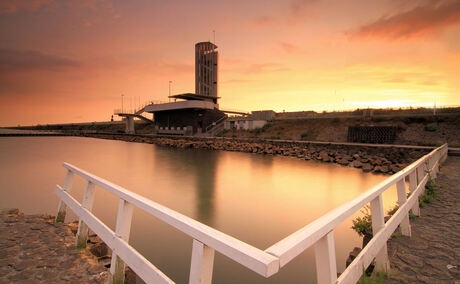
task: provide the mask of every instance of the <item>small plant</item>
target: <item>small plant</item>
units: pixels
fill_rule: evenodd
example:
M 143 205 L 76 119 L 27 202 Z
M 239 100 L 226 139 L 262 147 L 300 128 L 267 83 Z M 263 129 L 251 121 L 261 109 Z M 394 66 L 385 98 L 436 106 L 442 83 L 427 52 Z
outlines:
M 301 140 L 308 140 L 310 135 L 310 133 L 306 132 L 304 133 L 302 133 L 301 136 Z
M 430 176 L 429 179 L 426 184 L 425 186 L 425 190 L 424 194 L 420 196 L 419 202 L 419 206 L 422 207 L 427 203 L 429 203 L 433 202 L 435 197 L 436 191 L 436 187 L 437 187 L 433 180 L 432 180 Z
M 357 232 L 359 236 L 367 237 L 371 238 L 373 234 L 372 233 L 372 220 L 369 206 L 365 206 L 361 211 L 364 215 L 356 218 L 357 219 L 352 220 L 353 225 L 351 228 Z
M 384 271 L 380 271 L 373 273 L 369 276 L 364 272 L 363 273 L 363 274 L 359 281 L 359 284 L 379 284 L 383 283 L 384 279 L 388 278 L 387 277 L 387 273 Z
M 268 139 L 274 140 L 278 140 L 282 139 L 278 136 L 270 136 L 272 137 L 268 137 Z
M 409 219 L 412 220 L 419 218 L 420 217 L 416 215 L 411 212 L 409 212 Z
M 388 211 L 387 210 L 387 215 L 390 217 L 394 215 L 399 208 L 398 204 L 397 206 L 396 204 L 393 208 Z
M 426 125 L 425 124 L 424 130 L 425 128 L 425 131 L 433 132 L 437 130 L 438 128 L 438 126 L 436 122 L 432 123 L 430 123 Z

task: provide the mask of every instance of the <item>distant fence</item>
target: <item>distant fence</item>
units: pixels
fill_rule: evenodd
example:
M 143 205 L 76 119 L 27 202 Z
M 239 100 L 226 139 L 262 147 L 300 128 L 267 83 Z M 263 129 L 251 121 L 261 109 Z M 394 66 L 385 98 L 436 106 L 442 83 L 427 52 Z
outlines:
M 60 199 L 56 221 L 63 222 L 65 218 L 67 205 L 79 218 L 76 242 L 77 247 L 86 247 L 89 228 L 96 233 L 112 250 L 112 260 L 110 270 L 110 279 L 112 283 L 123 283 L 125 263 L 141 278 L 148 283 L 174 283 L 170 279 L 132 247 L 129 242 L 132 214 L 135 206 L 193 238 L 193 244 L 189 283 L 211 283 L 215 250 L 253 271 L 265 277 L 272 276 L 288 263 L 311 246 L 315 248 L 316 267 L 318 283 L 356 283 L 375 257 L 377 270 L 388 268 L 387 240 L 399 225 L 403 235 L 410 237 L 409 210 L 416 215 L 420 215 L 418 198 L 423 192 L 430 177 L 436 177 L 440 164 L 446 159 L 448 148 L 446 144 L 429 153 L 399 172 L 297 231 L 264 251 L 241 241 L 112 183 L 69 164 L 64 163 L 67 173 L 63 186 L 56 185 L 55 192 Z M 336 254 L 333 229 L 369 203 L 371 208 L 373 237 L 343 273 L 337 278 Z M 96 185 L 120 197 L 115 231 L 112 230 L 92 213 Z M 397 188 L 399 209 L 385 224 L 382 194 L 394 184 Z M 81 204 L 69 194 L 74 174 L 87 180 Z M 407 199 L 406 178 L 409 182 L 410 197 Z
M 388 144 L 393 143 L 396 139 L 397 127 L 391 126 L 349 126 L 348 129 L 347 142 L 369 143 Z

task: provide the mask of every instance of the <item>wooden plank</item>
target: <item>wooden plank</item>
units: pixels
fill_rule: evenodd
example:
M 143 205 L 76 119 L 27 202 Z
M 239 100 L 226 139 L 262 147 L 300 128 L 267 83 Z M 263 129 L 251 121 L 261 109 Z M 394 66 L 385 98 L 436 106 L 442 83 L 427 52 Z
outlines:
M 85 186 L 83 199 L 82 203 L 82 207 L 86 209 L 91 212 L 93 207 L 95 192 L 95 186 L 92 182 L 87 181 Z M 88 227 L 80 218 L 79 220 L 78 229 L 76 237 L 76 247 L 79 248 L 85 248 L 87 244 L 88 232 Z
M 213 269 L 215 250 L 196 240 L 193 240 L 193 244 L 189 282 L 191 284 L 208 284 L 212 283 L 212 279 Z
M 425 161 L 427 154 L 404 169 L 361 194 L 344 204 L 331 211 L 302 228 L 273 245 L 265 250 L 267 252 L 275 256 L 279 257 L 280 268 L 284 266 L 301 253 L 315 243 L 321 238 L 340 224 L 350 216 L 362 208 L 372 200 L 394 184 L 400 179 L 415 171 L 417 166 Z
M 279 271 L 279 262 L 278 258 L 228 235 L 225 234 L 197 221 L 130 191 L 69 164 L 63 163 L 64 167 L 116 195 L 144 211 L 190 236 L 195 239 L 213 248 L 217 251 L 246 267 L 263 276 L 268 277 Z
M 317 282 L 320 284 L 331 284 L 336 282 L 337 278 L 337 268 L 335 247 L 333 230 L 319 240 L 315 245 L 315 256 L 316 264 Z
M 385 226 L 383 206 L 383 202 L 382 195 L 380 195 L 370 202 L 371 211 L 372 225 L 373 236 L 375 236 L 379 231 L 383 230 Z M 382 245 L 382 246 L 376 256 L 376 260 L 375 269 L 378 271 L 385 270 L 383 271 L 388 271 L 389 265 L 387 247 L 386 243 Z
M 82 208 L 80 203 L 67 193 L 63 191 L 59 185 L 56 185 L 55 190 L 55 194 L 65 202 L 70 209 L 86 223 L 91 230 L 101 238 L 114 253 L 121 257 L 128 266 L 142 279 L 147 283 L 175 283 L 171 280 L 127 243 L 119 238 L 111 229 L 85 208 Z
M 387 241 L 391 236 L 404 217 L 404 212 L 407 212 L 413 205 L 413 203 L 418 202 L 417 194 L 420 194 L 424 187 L 419 185 L 415 192 L 415 194 L 410 196 L 407 201 L 390 219 L 385 225 L 383 229 L 379 231 L 363 249 L 353 261 L 340 276 L 337 280 L 337 283 L 353 284 L 357 283 L 366 267 L 368 267 L 373 260 L 387 243 Z
M 119 204 L 116 225 L 116 235 L 121 239 L 128 243 L 130 234 L 131 224 L 134 206 L 122 199 L 120 199 Z M 120 283 L 124 283 L 125 275 L 125 264 L 116 253 L 112 252 L 112 255 L 110 271 L 110 282 L 116 284 Z
M 399 207 L 398 209 L 399 211 L 401 207 L 407 200 L 407 196 L 405 180 L 401 178 L 401 180 L 397 182 L 397 189 L 398 203 Z M 401 234 L 405 236 L 411 236 L 411 230 L 408 212 L 403 212 L 404 216 L 402 221 L 401 222 L 400 226 L 401 230 Z
M 417 173 L 418 172 L 414 171 L 409 175 L 409 187 L 411 195 L 413 195 L 415 190 L 417 187 Z M 412 213 L 417 216 L 420 216 L 420 212 L 419 203 L 417 202 L 416 201 L 411 209 Z
M 57 211 L 55 222 L 64 222 L 66 215 L 66 204 L 60 200 L 59 202 L 58 209 L 58 213 Z M 67 169 L 67 171 L 63 186 L 63 190 L 69 192 L 70 192 L 72 185 L 74 173 L 71 170 Z

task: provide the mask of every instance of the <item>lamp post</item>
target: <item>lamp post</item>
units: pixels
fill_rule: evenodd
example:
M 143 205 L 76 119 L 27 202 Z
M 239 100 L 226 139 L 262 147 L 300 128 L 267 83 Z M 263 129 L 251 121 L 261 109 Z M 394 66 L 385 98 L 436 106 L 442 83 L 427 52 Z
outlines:
M 171 97 L 170 99 L 171 93 L 171 87 L 172 81 L 169 81 L 169 94 L 168 99 L 169 97 L 169 101 L 170 103 Z

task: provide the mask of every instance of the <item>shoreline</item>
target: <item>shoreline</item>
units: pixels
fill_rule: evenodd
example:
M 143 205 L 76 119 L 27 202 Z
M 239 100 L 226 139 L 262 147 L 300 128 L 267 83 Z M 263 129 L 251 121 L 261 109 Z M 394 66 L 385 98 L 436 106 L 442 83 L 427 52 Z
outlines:
M 102 134 L 96 133 L 75 133 L 71 136 L 86 137 L 113 140 L 118 140 L 127 142 L 146 143 L 180 149 L 195 149 L 218 150 L 278 156 L 292 157 L 304 160 L 310 160 L 334 163 L 341 165 L 360 169 L 364 172 L 370 172 L 391 175 L 401 170 L 430 151 L 433 147 L 428 147 L 401 145 L 373 145 L 354 143 L 337 143 L 302 141 L 247 139 L 221 138 L 173 137 L 142 135 L 112 134 L 106 133 Z

